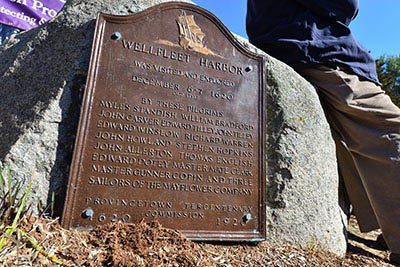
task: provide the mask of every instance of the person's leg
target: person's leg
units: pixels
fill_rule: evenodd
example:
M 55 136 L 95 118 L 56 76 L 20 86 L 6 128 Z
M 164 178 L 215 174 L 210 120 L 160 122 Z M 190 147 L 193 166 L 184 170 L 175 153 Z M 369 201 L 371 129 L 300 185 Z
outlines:
M 356 215 L 357 219 L 361 232 L 368 232 L 380 228 L 378 223 L 374 212 L 369 200 L 365 189 L 354 162 L 353 158 L 346 145 L 341 138 L 339 133 L 332 129 L 332 135 L 335 141 L 336 147 L 336 152 L 338 161 L 339 171 L 342 176 L 345 187 L 348 193 L 348 197 L 352 206 L 352 212 Z
M 330 126 L 341 136 L 341 141 L 347 148 L 354 163 L 354 168 L 358 172 L 360 181 L 353 183 L 348 180 L 358 180 L 357 176 L 343 177 L 349 184 L 347 189 L 354 206 L 358 208 L 358 213 L 362 219 L 365 228 L 369 228 L 366 222 L 368 216 L 373 223 L 376 218 L 391 251 L 395 253 L 400 253 L 400 109 L 392 103 L 390 99 L 380 87 L 371 82 L 361 79 L 356 75 L 338 69 L 334 70 L 322 66 L 318 67 L 305 69 L 299 72 L 316 87 L 323 102 Z M 347 160 L 339 159 L 340 165 L 347 165 Z M 359 193 L 365 191 L 370 203 Z M 368 207 L 372 207 L 374 216 Z M 350 167 L 352 161 L 348 161 Z

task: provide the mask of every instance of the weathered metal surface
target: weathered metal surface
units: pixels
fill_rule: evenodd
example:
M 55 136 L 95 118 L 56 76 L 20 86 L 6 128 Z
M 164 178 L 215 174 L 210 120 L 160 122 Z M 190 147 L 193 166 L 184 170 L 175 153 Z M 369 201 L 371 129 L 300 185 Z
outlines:
M 245 50 L 216 18 L 205 10 L 192 5 L 180 3 L 170 3 L 157 6 L 132 16 L 113 16 L 100 14 L 98 18 L 89 73 L 71 170 L 67 198 L 62 221 L 65 227 L 87 229 L 99 224 L 118 221 L 131 222 L 156 219 L 166 226 L 180 230 L 189 238 L 197 240 L 239 240 L 256 241 L 265 239 L 265 173 L 264 134 L 263 58 Z

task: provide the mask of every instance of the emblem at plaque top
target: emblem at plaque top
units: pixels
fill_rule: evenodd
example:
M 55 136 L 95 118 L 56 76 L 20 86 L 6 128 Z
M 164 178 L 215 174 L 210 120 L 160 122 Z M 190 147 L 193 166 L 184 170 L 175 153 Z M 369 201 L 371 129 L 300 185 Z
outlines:
M 220 58 L 224 58 L 217 54 L 205 46 L 204 39 L 206 35 L 201 29 L 199 25 L 195 21 L 194 15 L 187 15 L 183 9 L 181 14 L 176 20 L 178 25 L 179 33 L 179 40 L 178 44 L 167 40 L 159 40 L 155 42 L 174 47 L 181 47 L 186 50 L 191 50 L 206 55 L 212 55 Z
M 184 49 L 188 49 L 199 50 L 204 49 L 205 47 L 203 40 L 205 36 L 201 29 L 196 23 L 193 15 L 187 16 L 185 11 L 182 11 L 182 15 L 178 17 L 177 21 L 179 28 L 179 43 Z

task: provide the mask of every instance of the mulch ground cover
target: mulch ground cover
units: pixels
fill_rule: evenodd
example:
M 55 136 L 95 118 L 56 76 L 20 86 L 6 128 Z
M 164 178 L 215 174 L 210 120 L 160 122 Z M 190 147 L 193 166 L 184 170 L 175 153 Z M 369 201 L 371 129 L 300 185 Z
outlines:
M 304 249 L 288 245 L 277 246 L 264 242 L 255 245 L 245 244 L 216 244 L 192 242 L 187 239 L 177 231 L 165 228 L 156 222 L 132 224 L 117 223 L 100 226 L 91 231 L 80 231 L 63 229 L 56 220 L 34 218 L 25 216 L 18 227 L 21 231 L 8 238 L 7 246 L 0 252 L 0 265 L 5 266 L 147 266 L 286 266 L 391 266 L 382 259 L 358 253 L 350 253 L 344 258 L 340 258 L 328 252 L 320 250 L 316 247 Z M 0 230 L 0 234 L 4 234 L 4 230 Z

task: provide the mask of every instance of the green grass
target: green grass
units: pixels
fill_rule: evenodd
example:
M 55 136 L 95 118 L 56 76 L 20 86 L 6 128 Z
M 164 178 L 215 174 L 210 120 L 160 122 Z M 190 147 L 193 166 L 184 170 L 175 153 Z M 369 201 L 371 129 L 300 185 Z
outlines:
M 30 192 L 32 185 L 32 180 L 31 180 L 21 199 L 21 201 L 17 207 L 12 207 L 17 209 L 17 211 L 12 223 L 11 226 L 6 226 L 5 229 L 6 229 L 5 233 L 1 239 L 0 240 L 0 251 L 2 250 L 10 236 L 14 234 L 17 229 L 17 227 L 22 215 L 26 210 L 25 209 L 26 200 Z M 17 198 L 17 196 L 14 197 Z
M 58 264 L 62 264 L 60 260 L 54 255 L 47 252 L 44 248 L 40 246 L 38 241 L 23 230 L 18 227 L 21 220 L 29 210 L 29 206 L 27 206 L 27 199 L 32 187 L 32 179 L 24 190 L 22 186 L 24 182 L 23 180 L 12 183 L 11 171 L 9 167 L 4 171 L 0 166 L 0 234 L 1 232 L 0 241 L 0 252 L 7 247 L 12 247 L 14 242 L 13 236 L 17 233 L 18 239 L 31 247 L 48 258 L 54 263 Z
M 21 208 L 21 214 L 25 205 L 22 205 L 23 198 L 18 198 L 22 190 L 22 186 L 24 181 L 17 181 L 13 185 L 11 175 L 11 171 L 9 167 L 4 171 L 0 166 L 0 227 L 10 224 L 14 219 Z M 28 194 L 29 194 L 29 192 L 25 192 Z

